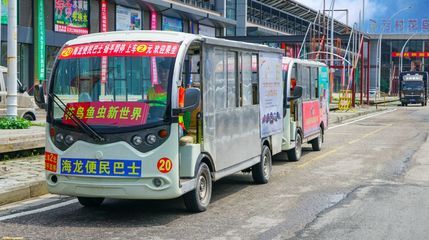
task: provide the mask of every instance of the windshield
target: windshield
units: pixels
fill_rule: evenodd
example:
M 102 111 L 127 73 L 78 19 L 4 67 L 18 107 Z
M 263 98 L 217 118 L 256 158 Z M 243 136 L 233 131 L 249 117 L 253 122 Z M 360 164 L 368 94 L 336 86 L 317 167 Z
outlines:
M 166 116 L 169 83 L 171 81 L 178 44 L 174 43 L 163 43 L 123 42 L 113 43 L 109 43 L 78 45 L 64 48 L 61 52 L 54 71 L 51 90 L 57 97 L 67 105 L 67 109 L 72 112 L 83 121 L 90 125 L 98 127 L 105 127 L 140 126 L 165 120 Z M 75 125 L 71 118 L 58 106 L 52 104 L 54 121 Z
M 406 90 L 418 90 L 423 89 L 423 81 L 404 81 L 403 84 L 403 89 Z

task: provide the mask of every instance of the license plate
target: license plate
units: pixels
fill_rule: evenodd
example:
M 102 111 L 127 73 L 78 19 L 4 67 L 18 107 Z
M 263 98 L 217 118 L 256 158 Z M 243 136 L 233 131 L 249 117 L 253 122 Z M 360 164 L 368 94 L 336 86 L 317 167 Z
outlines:
M 61 174 L 75 175 L 92 176 L 98 176 L 121 177 L 141 177 L 141 161 L 137 160 L 101 160 L 93 159 L 71 158 L 61 158 L 60 168 L 61 170 Z

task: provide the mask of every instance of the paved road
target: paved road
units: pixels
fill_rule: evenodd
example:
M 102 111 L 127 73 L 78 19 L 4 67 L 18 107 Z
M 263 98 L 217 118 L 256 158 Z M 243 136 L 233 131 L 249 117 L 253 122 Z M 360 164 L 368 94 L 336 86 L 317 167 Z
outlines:
M 0 236 L 23 237 L 30 239 L 290 239 L 427 239 L 429 235 L 427 224 L 429 217 L 429 145 L 427 141 L 429 129 L 429 108 L 411 106 L 332 128 L 327 133 L 324 149 L 320 152 L 306 151 L 299 162 L 281 161 L 285 156 L 278 156 L 274 164 L 272 181 L 267 185 L 253 185 L 250 175 L 237 174 L 215 183 L 212 202 L 208 211 L 200 214 L 187 214 L 181 199 L 165 201 L 130 201 L 108 200 L 102 207 L 95 209 L 83 208 L 71 198 L 61 198 L 49 195 L 31 201 L 0 208 Z

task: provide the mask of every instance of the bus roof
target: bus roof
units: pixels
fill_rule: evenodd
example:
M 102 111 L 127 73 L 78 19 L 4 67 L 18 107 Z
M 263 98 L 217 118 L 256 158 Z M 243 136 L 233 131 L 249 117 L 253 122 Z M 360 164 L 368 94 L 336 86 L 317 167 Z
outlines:
M 322 66 L 327 66 L 326 64 L 318 61 L 304 59 L 300 59 L 287 57 L 283 57 L 283 63 L 289 64 L 298 63 L 311 65 Z
M 66 45 L 75 45 L 96 42 L 126 41 L 147 41 L 170 42 L 191 42 L 195 40 L 200 40 L 210 44 L 233 47 L 235 48 L 248 49 L 270 52 L 282 53 L 283 50 L 266 46 L 265 45 L 242 42 L 233 41 L 219 38 L 208 37 L 200 35 L 179 32 L 167 31 L 139 30 L 135 31 L 125 31 L 107 32 L 97 33 L 80 36 L 67 42 Z

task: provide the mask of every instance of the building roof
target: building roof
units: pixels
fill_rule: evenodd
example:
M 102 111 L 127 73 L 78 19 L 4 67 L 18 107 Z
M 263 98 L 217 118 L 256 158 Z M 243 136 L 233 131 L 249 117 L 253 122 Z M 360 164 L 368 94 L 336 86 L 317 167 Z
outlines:
M 299 3 L 295 0 L 257 0 L 262 3 L 276 8 L 282 11 L 289 13 L 298 17 L 308 22 L 314 22 L 315 19 L 318 13 L 318 11 Z M 339 21 L 335 20 L 334 25 L 335 32 L 340 33 L 347 33 L 351 31 L 351 27 Z M 329 18 L 327 15 L 323 15 L 327 23 Z M 323 22 L 323 18 L 321 18 L 322 23 Z

